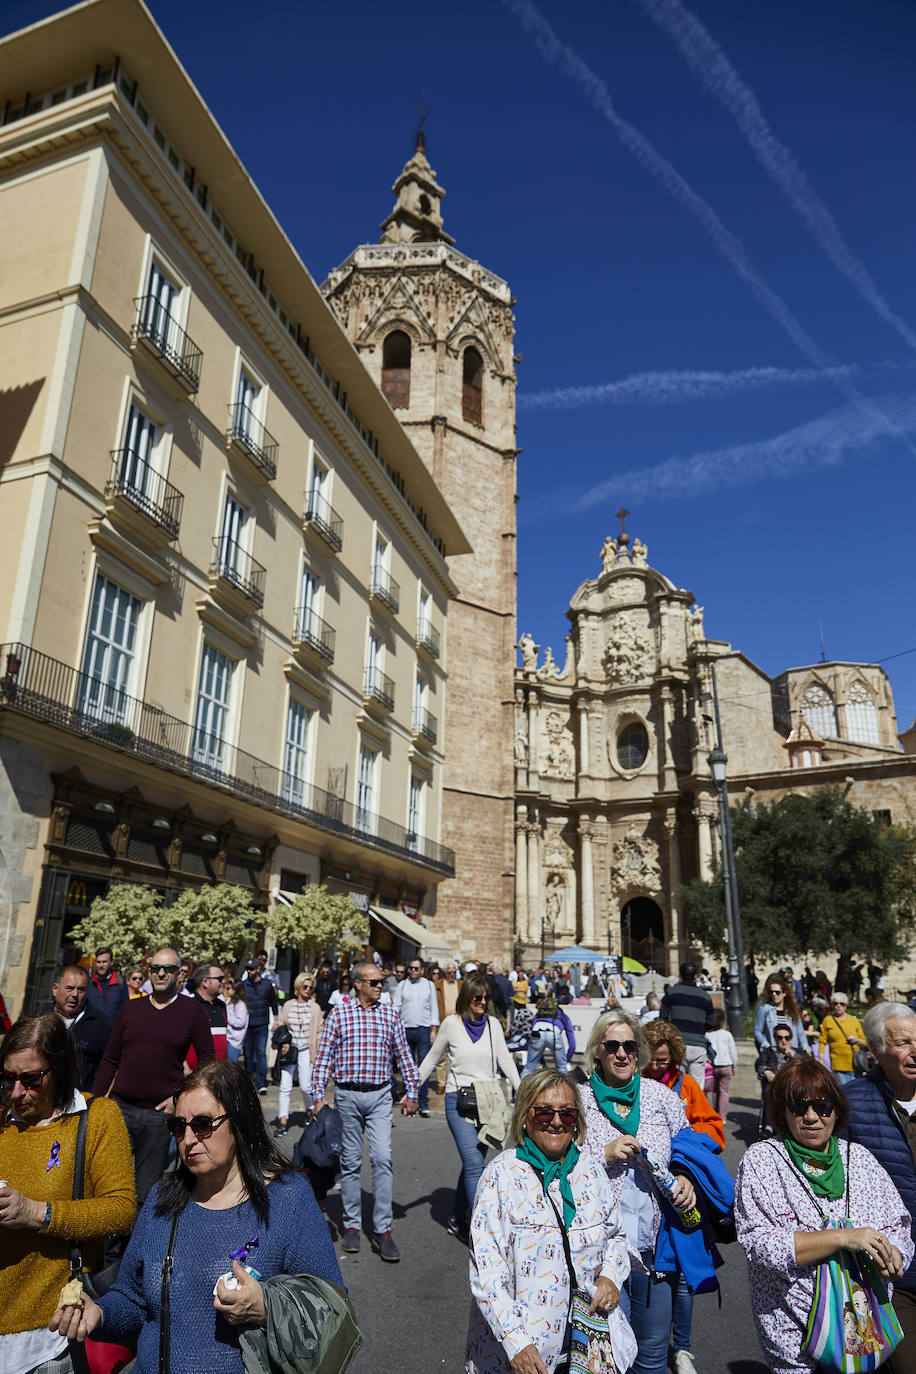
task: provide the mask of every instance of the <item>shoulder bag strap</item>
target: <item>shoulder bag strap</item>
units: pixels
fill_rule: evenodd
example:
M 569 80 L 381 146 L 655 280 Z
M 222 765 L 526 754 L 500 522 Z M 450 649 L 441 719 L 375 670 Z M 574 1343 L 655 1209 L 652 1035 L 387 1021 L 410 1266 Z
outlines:
M 487 1017 L 487 1025 L 489 1036 L 492 1066 L 493 1080 L 496 1081 L 498 1077 L 498 1072 L 492 1033 L 492 1026 L 489 1014 Z
M 170 1232 L 167 1251 L 162 1267 L 160 1315 L 159 1363 L 158 1368 L 159 1374 L 170 1374 L 170 1288 L 174 1249 L 178 1223 L 180 1215 L 180 1211 L 173 1216 Z
M 79 1115 L 75 1153 L 72 1196 L 74 1201 L 82 1199 L 84 1194 L 86 1144 L 88 1105 Z M 76 1238 L 70 1248 L 71 1277 L 79 1277 L 82 1271 L 82 1259 L 79 1238 Z

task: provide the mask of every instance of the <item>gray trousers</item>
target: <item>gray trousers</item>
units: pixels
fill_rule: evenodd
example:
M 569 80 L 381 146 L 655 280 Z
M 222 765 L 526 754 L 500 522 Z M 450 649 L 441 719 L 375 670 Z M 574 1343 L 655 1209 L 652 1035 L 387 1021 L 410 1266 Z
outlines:
M 686 1044 L 685 1069 L 702 1087 L 705 1079 L 705 1067 L 707 1060 L 706 1042 L 702 1045 Z
M 390 1084 L 373 1091 L 358 1091 L 335 1087 L 334 1104 L 341 1115 L 342 1127 L 341 1176 L 340 1183 L 344 1228 L 362 1229 L 361 1174 L 364 1134 L 368 1139 L 373 1182 L 373 1232 L 379 1234 L 389 1230 L 392 1220 L 393 1174 L 391 1158 L 392 1096 Z

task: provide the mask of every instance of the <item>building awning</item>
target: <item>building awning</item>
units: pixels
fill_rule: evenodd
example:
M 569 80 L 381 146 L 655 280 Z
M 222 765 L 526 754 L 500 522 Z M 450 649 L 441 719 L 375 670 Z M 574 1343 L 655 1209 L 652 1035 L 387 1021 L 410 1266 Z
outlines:
M 398 937 L 417 947 L 428 961 L 434 959 L 440 960 L 453 958 L 453 954 L 450 948 L 441 944 L 427 928 L 418 921 L 392 909 L 369 908 L 370 916 Z

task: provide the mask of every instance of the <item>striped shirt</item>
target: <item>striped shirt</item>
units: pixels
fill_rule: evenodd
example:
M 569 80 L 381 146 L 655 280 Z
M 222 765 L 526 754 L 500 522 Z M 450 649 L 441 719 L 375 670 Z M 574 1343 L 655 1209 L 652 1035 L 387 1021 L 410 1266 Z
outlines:
M 391 1079 L 391 1054 L 396 1054 L 409 1100 L 416 1100 L 419 1089 L 418 1071 L 409 1049 L 401 1016 L 391 1007 L 381 1003 L 369 1008 L 362 1007 L 356 999 L 347 999 L 343 1004 L 332 1008 L 325 1019 L 312 1078 L 312 1094 L 316 1101 L 323 1099 L 328 1077 L 332 1076 L 337 1084 L 358 1083 L 362 1086 L 371 1084 L 379 1088 L 389 1086 Z

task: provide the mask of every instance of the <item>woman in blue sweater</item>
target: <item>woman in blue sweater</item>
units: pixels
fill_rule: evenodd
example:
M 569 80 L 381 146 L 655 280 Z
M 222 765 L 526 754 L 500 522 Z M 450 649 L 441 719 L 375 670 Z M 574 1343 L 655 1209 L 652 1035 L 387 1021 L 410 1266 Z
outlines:
M 68 1306 L 56 1312 L 51 1324 L 72 1339 L 94 1334 L 101 1340 L 137 1344 L 136 1374 L 158 1374 L 162 1272 L 173 1223 L 177 1216 L 170 1295 L 170 1363 L 173 1374 L 244 1374 L 238 1327 L 266 1325 L 261 1278 L 307 1273 L 342 1283 L 327 1224 L 307 1180 L 279 1153 L 267 1133 L 257 1093 L 245 1070 L 227 1060 L 205 1063 L 183 1081 L 167 1126 L 178 1143 L 179 1168 L 165 1176 L 144 1205 L 123 1259 L 116 1285 L 97 1303 L 87 1300 L 82 1311 Z

